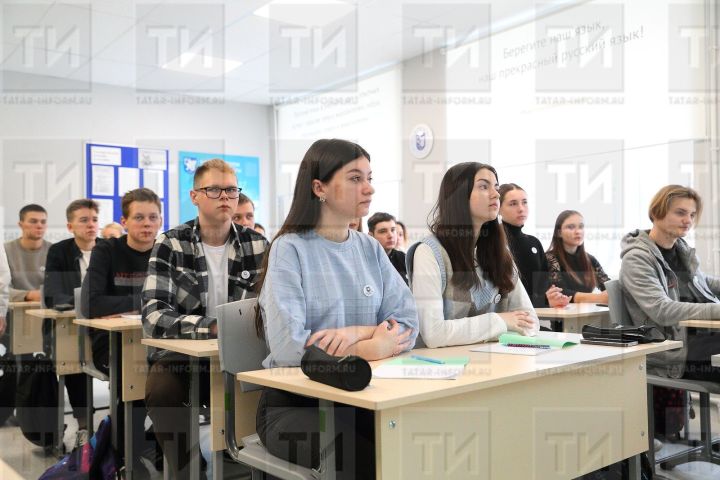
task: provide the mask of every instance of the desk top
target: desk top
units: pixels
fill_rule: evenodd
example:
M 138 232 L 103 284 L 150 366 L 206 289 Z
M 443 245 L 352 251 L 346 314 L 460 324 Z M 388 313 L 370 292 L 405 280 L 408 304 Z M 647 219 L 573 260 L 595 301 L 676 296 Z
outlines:
M 590 303 L 570 303 L 566 308 L 536 308 L 535 311 L 539 318 L 553 318 L 557 319 L 568 318 L 580 318 L 592 316 L 603 313 L 609 313 L 609 308 L 604 306 L 600 306 Z
M 690 319 L 684 320 L 679 322 L 679 325 L 685 327 L 705 328 L 712 329 L 720 329 L 720 319 L 716 320 L 703 320 Z
M 101 330 L 112 331 L 120 331 L 137 330 L 142 329 L 142 324 L 141 320 L 133 319 L 129 319 L 118 317 L 111 318 L 87 319 L 75 319 L 73 323 Z
M 195 357 L 219 357 L 219 352 L 217 339 L 203 340 L 179 339 L 155 339 L 145 338 L 140 342 L 144 345 L 155 347 L 180 353 Z
M 471 345 L 432 349 L 416 349 L 411 353 L 428 355 L 436 358 L 470 356 L 470 362 L 466 367 L 464 373 L 455 380 L 381 379 L 373 378 L 369 386 L 361 392 L 349 392 L 312 381 L 302 373 L 299 367 L 277 368 L 238 373 L 238 380 L 289 391 L 294 393 L 338 402 L 372 410 L 382 410 L 499 386 L 555 374 L 574 371 L 590 366 L 595 368 L 599 365 L 681 347 L 683 343 L 675 340 L 623 348 L 611 346 L 579 345 L 536 356 L 497 354 L 470 351 Z M 371 362 L 373 368 L 386 360 Z
M 37 308 L 41 307 L 41 302 L 37 301 L 23 301 L 19 302 L 9 302 L 8 305 L 9 308 Z
M 27 316 L 39 318 L 50 318 L 54 319 L 73 318 L 75 317 L 75 312 L 72 310 L 62 312 L 52 309 L 30 309 L 25 312 Z

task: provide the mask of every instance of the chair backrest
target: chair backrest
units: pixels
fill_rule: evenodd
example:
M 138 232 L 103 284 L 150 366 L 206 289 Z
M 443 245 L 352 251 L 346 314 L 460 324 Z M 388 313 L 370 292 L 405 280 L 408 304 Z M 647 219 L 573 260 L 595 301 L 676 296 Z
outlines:
M 257 306 L 257 298 L 253 298 L 224 304 L 217 307 L 219 356 L 221 370 L 234 375 L 240 372 L 262 369 L 262 363 L 268 353 L 265 341 L 257 337 L 255 327 L 255 314 Z M 241 391 L 246 392 L 260 389 L 261 387 L 241 382 Z
M 78 319 L 84 319 L 86 318 L 83 313 L 82 304 L 81 286 L 74 289 L 74 295 L 75 317 Z
M 611 324 L 622 325 L 628 325 L 632 324 L 631 318 L 625 305 L 622 286 L 617 279 L 606 281 L 604 285 L 608 293 L 608 305 Z

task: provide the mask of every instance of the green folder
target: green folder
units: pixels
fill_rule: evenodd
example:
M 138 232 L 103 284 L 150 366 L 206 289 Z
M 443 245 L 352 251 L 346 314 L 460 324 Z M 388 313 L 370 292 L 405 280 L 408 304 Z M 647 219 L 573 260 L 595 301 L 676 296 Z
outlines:
M 387 365 L 420 365 L 424 366 L 433 365 L 467 365 L 469 362 L 469 357 L 465 356 L 459 357 L 452 357 L 432 356 L 432 358 L 443 361 L 445 364 L 435 364 L 425 361 L 408 357 L 406 358 L 397 358 L 384 363 Z
M 575 345 L 578 343 L 573 341 L 550 338 L 543 338 L 526 336 L 515 333 L 505 333 L 500 335 L 498 339 L 499 343 L 504 345 L 511 344 L 536 345 L 546 345 L 551 347 L 562 348 L 569 346 Z

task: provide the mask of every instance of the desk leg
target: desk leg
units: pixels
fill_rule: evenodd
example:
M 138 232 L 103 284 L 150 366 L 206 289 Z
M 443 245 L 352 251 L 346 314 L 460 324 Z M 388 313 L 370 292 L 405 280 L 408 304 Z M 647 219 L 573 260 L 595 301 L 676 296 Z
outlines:
M 132 445 L 133 437 L 133 421 L 134 407 L 133 409 L 134 401 L 124 402 L 124 442 L 125 466 L 125 480 L 132 480 L 133 476 L 133 462 L 134 462 Z
M 111 421 L 111 438 L 112 444 L 116 451 L 119 449 L 119 433 L 120 427 L 118 424 L 118 382 L 120 381 L 119 360 L 119 352 L 117 348 L 115 332 L 110 332 L 109 337 L 109 372 L 110 394 L 110 405 L 109 405 Z
M 335 430 L 334 402 L 327 400 L 319 399 L 320 437 L 320 472 L 324 480 L 335 480 L 335 447 L 334 440 L 336 435 Z
M 629 457 L 628 461 L 629 471 L 629 480 L 641 480 L 641 454 L 640 454 Z
M 213 480 L 221 480 L 224 478 L 223 471 L 223 456 L 224 450 L 212 451 L 213 473 Z
M 56 452 L 59 457 L 63 457 L 64 445 L 63 439 L 64 435 L 64 420 L 65 408 L 64 403 L 65 381 L 64 375 L 58 375 L 58 396 L 57 423 L 58 433 L 56 447 Z
M 189 357 L 191 370 L 190 393 L 191 412 L 190 433 L 189 443 L 190 453 L 190 476 L 191 480 L 199 480 L 201 472 L 201 466 L 199 444 L 199 416 L 200 410 L 199 379 L 199 358 L 195 357 Z

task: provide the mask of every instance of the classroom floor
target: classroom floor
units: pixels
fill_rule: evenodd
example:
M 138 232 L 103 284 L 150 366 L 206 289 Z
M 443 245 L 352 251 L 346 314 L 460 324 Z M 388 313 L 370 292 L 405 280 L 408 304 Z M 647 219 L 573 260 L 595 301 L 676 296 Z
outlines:
M 36 480 L 51 466 L 59 460 L 53 456 L 46 456 L 42 448 L 34 445 L 25 439 L 19 427 L 7 425 L 0 427 L 0 480 L 19 480 L 23 479 Z M 250 479 L 249 469 L 226 458 L 224 465 L 224 479 Z M 109 402 L 109 392 L 107 383 L 94 379 L 93 391 L 94 395 L 94 406 L 107 406 Z M 64 436 L 64 442 L 68 453 L 74 445 L 77 424 L 72 415 L 66 413 L 65 420 L 67 426 Z M 96 427 L 108 412 L 107 408 L 95 412 L 94 423 Z M 162 478 L 162 472 L 157 472 L 151 465 L 146 464 L 153 480 Z M 209 434 L 209 425 L 201 427 L 201 438 Z M 67 412 L 69 403 L 66 393 L 65 402 Z

